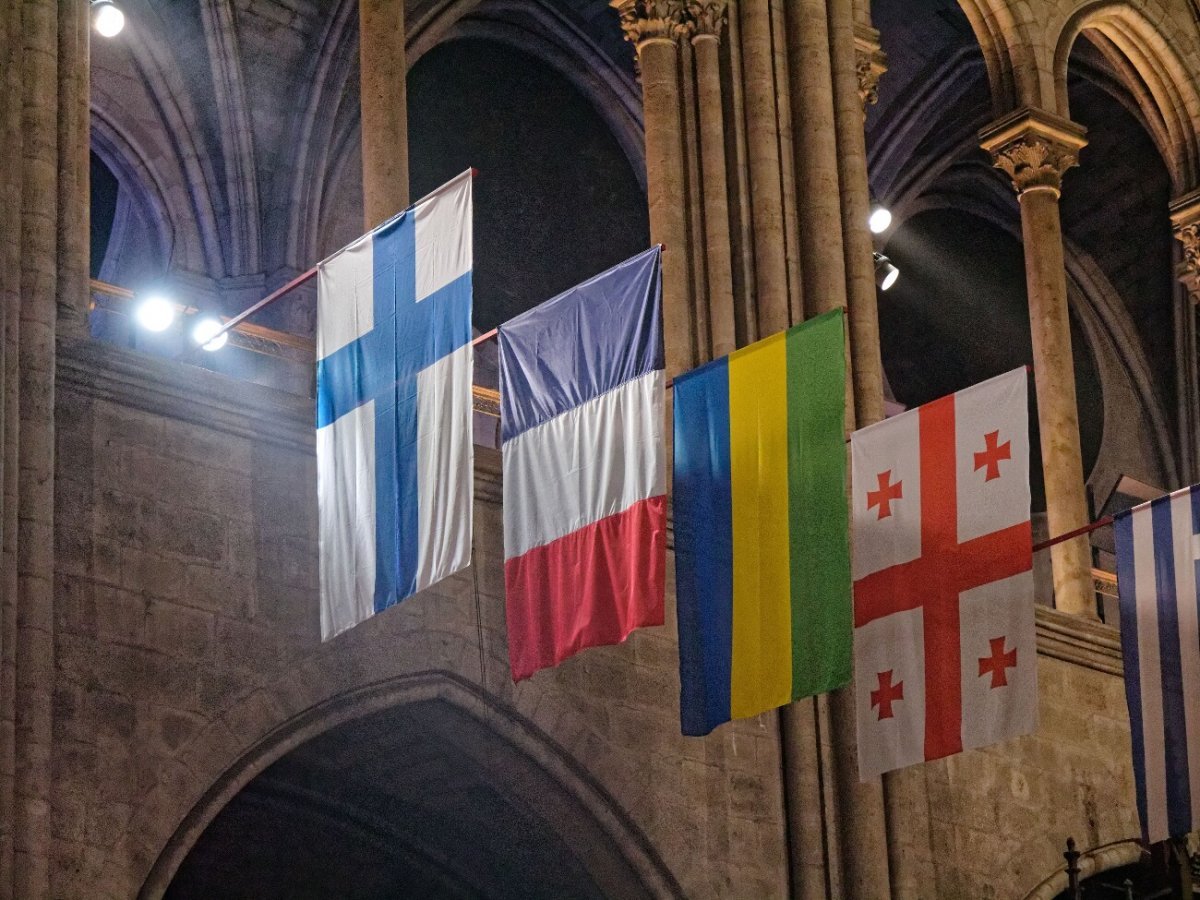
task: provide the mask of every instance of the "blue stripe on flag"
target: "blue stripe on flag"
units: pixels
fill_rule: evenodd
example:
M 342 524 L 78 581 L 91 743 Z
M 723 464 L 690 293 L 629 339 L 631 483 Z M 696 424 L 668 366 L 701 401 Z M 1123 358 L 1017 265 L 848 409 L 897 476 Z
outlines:
M 1162 682 L 1168 824 L 1170 835 L 1181 835 L 1191 830 L 1191 808 L 1187 751 L 1187 738 L 1180 650 L 1180 641 L 1170 497 L 1165 497 L 1151 503 Z
M 664 367 L 661 316 L 660 248 L 655 247 L 614 267 L 501 325 L 502 440 L 506 441 L 558 415 L 635 378 Z
M 414 593 L 419 551 L 418 512 L 420 494 L 417 479 L 417 389 L 419 372 L 464 346 L 471 338 L 471 276 L 469 272 L 424 298 L 416 298 L 415 222 L 412 210 L 373 234 L 373 329 L 317 363 L 317 428 L 324 427 L 368 401 L 375 400 L 376 556 L 375 613 Z
M 1125 690 L 1130 720 L 1132 752 L 1136 786 L 1136 800 L 1144 838 L 1146 837 L 1147 809 L 1145 756 L 1146 751 L 1141 694 L 1140 655 L 1138 641 L 1138 615 L 1136 589 L 1136 574 L 1134 558 L 1133 515 L 1124 515 L 1116 518 L 1114 525 L 1116 544 L 1120 622 L 1120 632 L 1125 674 Z
M 728 359 L 722 359 L 675 379 L 674 408 L 674 511 L 681 694 L 682 731 L 686 735 L 703 735 L 730 718 L 733 577 L 732 570 L 732 514 L 729 419 Z

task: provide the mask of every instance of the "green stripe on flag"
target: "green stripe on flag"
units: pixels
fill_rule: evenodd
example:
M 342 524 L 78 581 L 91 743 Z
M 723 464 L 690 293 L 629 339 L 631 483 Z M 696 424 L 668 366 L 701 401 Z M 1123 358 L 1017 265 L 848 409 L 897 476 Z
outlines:
M 792 617 L 792 685 L 794 698 L 828 692 L 851 681 L 852 609 L 844 423 L 846 390 L 845 386 L 844 311 L 840 309 L 815 317 L 787 332 L 788 424 L 788 475 Z

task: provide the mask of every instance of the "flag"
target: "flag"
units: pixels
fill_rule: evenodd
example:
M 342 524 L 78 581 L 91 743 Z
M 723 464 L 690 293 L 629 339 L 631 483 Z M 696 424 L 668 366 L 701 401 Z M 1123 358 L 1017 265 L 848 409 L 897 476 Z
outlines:
M 674 510 L 682 720 L 683 734 L 702 735 L 730 719 L 747 717 L 847 683 L 851 668 L 851 608 L 844 435 L 845 375 L 843 312 L 839 310 L 818 317 L 674 379 Z
M 660 248 L 651 249 L 507 322 L 499 328 L 506 604 L 511 673 L 516 681 L 570 657 L 584 647 L 620 643 L 637 627 L 663 624 L 666 514 L 663 432 L 664 371 L 661 317 Z
M 1115 519 L 1118 586 L 1126 695 L 1129 710 L 1138 809 L 1147 843 L 1188 834 L 1200 824 L 1200 595 L 1197 588 L 1200 553 L 1200 488 L 1193 486 L 1134 508 Z
M 322 637 L 326 640 L 466 566 L 470 560 L 473 485 L 471 312 L 472 288 L 471 174 L 467 172 L 319 265 L 317 335 L 317 449 Z
M 866 428 L 852 434 L 852 513 L 854 588 L 854 647 L 859 769 L 862 780 L 920 761 L 935 759 L 1030 732 L 1036 727 L 1037 695 L 1030 511 L 1027 376 L 1021 368 Z

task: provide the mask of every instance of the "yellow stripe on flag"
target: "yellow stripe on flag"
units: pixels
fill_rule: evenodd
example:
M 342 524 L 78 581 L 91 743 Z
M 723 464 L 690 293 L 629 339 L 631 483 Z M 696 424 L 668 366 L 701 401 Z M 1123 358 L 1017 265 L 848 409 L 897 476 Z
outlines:
M 731 693 L 731 714 L 734 718 L 750 716 L 791 701 L 792 677 L 788 463 L 788 420 L 785 334 L 778 334 L 729 356 L 730 460 L 732 487 L 733 594 Z

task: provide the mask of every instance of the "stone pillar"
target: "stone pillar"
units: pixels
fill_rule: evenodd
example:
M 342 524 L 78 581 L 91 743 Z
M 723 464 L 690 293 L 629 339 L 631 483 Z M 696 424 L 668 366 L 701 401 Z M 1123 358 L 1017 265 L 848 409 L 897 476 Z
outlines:
M 846 281 L 843 245 L 840 190 L 827 17 L 824 0 L 798 0 L 788 11 L 788 44 L 792 85 L 792 121 L 800 125 L 794 129 L 794 163 L 800 219 L 805 225 L 800 231 L 803 291 L 807 316 L 846 306 Z
M 58 329 L 60 334 L 82 337 L 88 334 L 90 253 L 90 0 L 60 0 L 59 30 L 59 118 L 58 122 L 59 166 L 58 202 L 62 212 L 58 224 Z
M 706 273 L 711 354 L 714 358 L 728 354 L 737 347 L 733 298 L 728 179 L 726 172 L 725 136 L 719 54 L 719 41 L 726 13 L 726 0 L 689 3 L 693 27 L 691 42 L 694 50 L 704 222 Z
M 12 900 L 14 859 L 15 689 L 16 600 L 17 596 L 16 537 L 17 533 L 19 378 L 20 215 L 0 215 L 0 900 Z M 20 159 L 22 151 L 21 112 L 21 6 L 14 3 L 0 4 L 0 141 L 11 155 L 11 163 L 0 167 L 0 207 L 8 211 L 21 209 Z
M 408 141 L 407 130 L 405 0 L 360 0 L 360 91 L 362 146 L 364 226 L 369 230 L 409 206 Z
M 883 419 L 882 369 L 879 342 L 872 241 L 867 225 L 869 205 L 863 111 L 859 90 L 852 0 L 827 0 L 827 12 L 841 210 L 850 350 L 850 370 L 853 381 L 854 414 L 857 427 L 863 427 Z M 836 744 L 834 760 L 838 789 L 838 826 L 846 895 L 867 900 L 890 900 L 891 892 L 886 815 L 881 781 L 859 782 L 857 767 L 857 718 L 853 683 L 830 696 L 830 709 Z
M 1058 204 L 1063 173 L 1077 163 L 1077 155 L 1086 142 L 1083 127 L 1040 110 L 1023 108 L 1000 120 L 979 134 L 983 148 L 992 155 L 994 165 L 1008 173 L 1019 195 L 1031 325 L 1048 522 L 1052 537 L 1087 525 L 1088 515 L 1080 444 L 1061 227 Z M 1083 536 L 1056 546 L 1051 550 L 1056 607 L 1084 618 L 1097 619 L 1091 576 L 1091 556 L 1088 538 Z
M 672 377 L 693 367 L 696 359 L 693 328 L 693 295 L 688 268 L 692 253 L 686 205 L 687 196 L 682 136 L 682 115 L 679 70 L 679 37 L 686 32 L 686 12 L 683 0 L 611 0 L 611 5 L 618 10 L 625 37 L 636 46 L 643 90 L 648 204 L 651 240 L 668 246 L 663 258 L 663 310 L 667 376 Z
M 758 332 L 762 338 L 786 329 L 790 319 L 781 172 L 779 123 L 777 114 L 771 8 L 769 0 L 740 0 L 740 15 L 747 128 L 748 161 L 755 261 Z
M 54 387 L 57 304 L 59 129 L 59 59 L 71 49 L 59 47 L 58 17 L 68 7 L 57 0 L 25 0 L 22 7 L 23 61 L 23 92 L 21 176 L 22 183 L 20 268 L 19 367 L 19 460 L 17 510 L 16 733 L 14 835 L 14 896 L 34 899 L 50 896 L 52 699 L 54 682 L 53 605 L 54 567 Z
M 1198 374 L 1200 347 L 1197 324 L 1197 310 L 1200 305 L 1200 190 L 1195 190 L 1171 203 L 1170 209 L 1175 235 L 1181 246 L 1181 257 L 1177 271 L 1179 281 L 1183 284 L 1185 296 L 1177 310 L 1176 327 L 1180 443 L 1182 454 L 1185 458 L 1184 473 L 1188 481 L 1200 480 L 1200 378 Z

